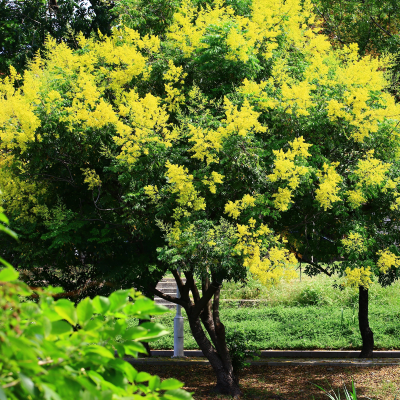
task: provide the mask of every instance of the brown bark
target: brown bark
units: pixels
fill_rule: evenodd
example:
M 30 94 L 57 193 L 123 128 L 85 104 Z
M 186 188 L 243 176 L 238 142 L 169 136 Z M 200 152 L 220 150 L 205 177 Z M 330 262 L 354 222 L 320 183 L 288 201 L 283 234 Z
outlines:
M 238 381 L 233 373 L 233 369 L 230 357 L 224 357 L 224 353 L 230 355 L 225 345 L 225 351 L 220 355 L 207 338 L 200 322 L 200 318 L 191 318 L 190 314 L 189 312 L 188 318 L 193 336 L 205 356 L 209 361 L 213 369 L 217 379 L 217 382 L 214 391 L 220 394 L 230 395 L 237 398 L 241 395 L 241 391 L 238 385 Z M 217 335 L 216 339 L 220 349 L 226 337 L 218 337 Z
M 363 286 L 359 286 L 359 327 L 362 338 L 362 350 L 359 357 L 362 358 L 369 358 L 373 357 L 374 342 L 373 333 L 369 326 L 368 311 L 368 289 L 364 288 Z
M 179 304 L 185 309 L 193 336 L 204 355 L 209 361 L 218 380 L 214 389 L 215 393 L 230 395 L 237 398 L 242 394 L 238 384 L 238 380 L 233 371 L 233 367 L 227 346 L 225 336 L 225 328 L 219 318 L 219 302 L 220 284 L 216 282 L 210 282 L 208 278 L 204 279 L 202 287 L 202 296 L 200 296 L 193 278 L 193 273 L 185 271 L 186 282 L 185 284 L 179 279 L 178 283 L 181 294 L 181 298 L 178 299 L 171 296 L 164 295 L 152 288 L 153 293 L 174 303 Z M 211 338 L 211 342 L 207 337 L 203 329 L 203 325 Z M 189 296 L 189 291 L 193 293 L 194 303 Z M 174 274 L 175 279 L 177 280 L 177 274 Z

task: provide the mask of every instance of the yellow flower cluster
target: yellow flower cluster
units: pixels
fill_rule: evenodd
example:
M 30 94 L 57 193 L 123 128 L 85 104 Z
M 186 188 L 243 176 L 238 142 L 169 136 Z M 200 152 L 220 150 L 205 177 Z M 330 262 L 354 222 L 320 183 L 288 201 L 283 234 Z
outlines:
M 177 202 L 180 206 L 175 211 L 174 217 L 177 219 L 184 215 L 190 215 L 190 213 L 184 209 L 188 208 L 194 210 L 192 211 L 204 210 L 206 206 L 204 198 L 199 196 L 197 191 L 194 186 L 193 181 L 193 175 L 188 175 L 188 169 L 178 165 L 171 164 L 168 160 L 166 164 L 167 171 L 166 175 L 168 179 L 168 183 L 170 184 L 170 192 L 178 194 Z
M 189 150 L 194 153 L 192 157 L 203 161 L 205 158 L 208 165 L 214 162 L 218 163 L 219 159 L 216 154 L 222 147 L 222 141 L 225 133 L 220 130 L 215 131 L 207 129 L 189 124 L 188 126 L 190 135 L 189 142 L 195 142 L 194 146 Z
M 100 186 L 101 186 L 102 182 L 99 176 L 94 169 L 91 169 L 87 168 L 85 169 L 81 169 L 83 172 L 84 177 L 85 175 L 84 183 L 88 184 L 90 190 L 92 190 Z
M 306 116 L 310 115 L 309 109 L 314 106 L 311 95 L 311 91 L 316 89 L 316 86 L 306 81 L 303 81 L 296 84 L 292 84 L 292 86 L 289 86 L 284 82 L 281 88 L 282 98 L 281 96 L 282 101 L 281 105 L 287 109 L 286 112 L 290 114 L 294 111 L 300 116 Z
M 173 111 L 177 110 L 180 104 L 184 103 L 185 99 L 184 95 L 179 88 L 173 86 L 178 84 L 183 86 L 187 74 L 183 72 L 183 68 L 175 66 L 171 59 L 169 62 L 169 67 L 168 71 L 164 73 L 163 77 L 166 82 L 165 87 L 165 91 L 167 95 L 166 100 L 167 105 L 168 103 L 168 110 Z
M 341 199 L 338 195 L 339 189 L 338 185 L 342 180 L 341 176 L 337 173 L 335 169 L 338 165 L 338 163 L 333 163 L 330 165 L 324 163 L 323 167 L 323 171 L 318 171 L 317 175 L 320 181 L 320 185 L 316 191 L 316 199 L 326 212 L 326 210 L 332 207 L 332 203 L 337 201 L 341 201 Z
M 378 131 L 379 125 L 385 120 L 393 120 L 393 128 L 395 125 L 394 119 L 398 118 L 400 108 L 395 102 L 394 98 L 383 91 L 388 85 L 388 81 L 384 72 L 390 65 L 392 61 L 386 57 L 377 58 L 367 57 L 359 58 L 357 45 L 346 46 L 337 53 L 341 62 L 335 69 L 335 80 L 338 88 L 346 88 L 345 95 L 340 99 L 333 99 L 329 101 L 327 106 L 328 116 L 332 121 L 342 119 L 348 123 L 353 128 L 351 135 L 356 142 L 363 142 L 365 138 Z M 372 94 L 380 92 L 378 98 L 373 99 Z
M 346 285 L 354 287 L 363 286 L 364 288 L 368 288 L 370 284 L 371 283 L 372 283 L 371 277 L 372 273 L 370 269 L 370 267 L 364 268 L 365 267 L 356 268 L 352 269 L 348 267 L 345 271 L 346 275 Z
M 116 122 L 116 128 L 118 135 L 113 138 L 116 144 L 121 146 L 121 151 L 117 158 L 129 164 L 134 164 L 140 155 L 149 153 L 149 148 L 156 143 L 161 144 L 167 147 L 171 147 L 171 142 L 175 139 L 168 128 L 168 114 L 162 105 L 160 107 L 160 99 L 148 93 L 144 98 L 140 98 L 136 92 L 133 90 L 122 96 L 120 107 L 120 112 L 130 124 L 124 123 L 120 120 Z
M 348 196 L 348 201 L 353 209 L 357 208 L 364 203 L 368 202 L 367 201 L 361 189 L 358 189 L 354 190 L 350 190 L 346 191 L 346 195 Z
M 47 193 L 45 184 L 41 183 L 31 182 L 27 180 L 23 180 L 18 177 L 13 176 L 8 168 L 5 168 L 11 160 L 11 157 L 3 152 L 0 157 L 0 200 L 2 204 L 6 204 L 7 210 L 11 215 L 15 215 L 17 220 L 25 222 L 33 222 L 37 219 L 37 215 L 44 211 L 44 207 L 40 205 L 39 199 L 44 197 Z
M 358 179 L 357 187 L 361 187 L 364 186 L 368 187 L 373 186 L 379 186 L 386 180 L 386 175 L 390 168 L 390 164 L 381 161 L 373 157 L 373 151 L 369 151 L 365 158 L 358 161 L 357 167 L 354 172 Z
M 216 192 L 216 185 L 217 183 L 222 184 L 224 176 L 214 171 L 211 173 L 211 177 L 210 179 L 205 176 L 204 175 L 204 180 L 203 178 L 202 183 L 208 186 L 211 193 L 215 194 Z
M 381 186 L 384 193 L 388 190 L 396 188 L 396 183 L 390 179 L 387 178 L 387 174 L 390 169 L 391 164 L 383 162 L 373 157 L 373 151 L 369 151 L 363 159 L 359 160 L 355 169 L 354 174 L 358 180 L 354 189 L 346 191 L 345 193 L 348 199 L 349 204 L 354 209 L 367 202 L 367 198 L 363 191 L 369 187 Z
M 155 203 L 157 202 L 159 198 L 159 194 L 158 187 L 155 185 L 148 185 L 144 187 L 145 194 L 150 198 L 153 203 Z
M 286 249 L 282 248 L 277 245 L 279 238 L 272 236 L 272 231 L 266 225 L 261 224 L 259 228 L 255 228 L 255 223 L 254 219 L 249 219 L 249 225 L 237 225 L 237 232 L 238 242 L 235 247 L 235 251 L 240 254 L 244 255 L 244 266 L 248 268 L 251 273 L 258 278 L 263 285 L 270 285 L 278 283 L 282 279 L 289 280 L 297 276 L 293 268 L 296 262 L 295 256 Z M 265 244 L 269 247 L 267 254 L 265 252 Z
M 243 210 L 249 207 L 251 207 L 255 206 L 255 198 L 249 194 L 245 194 L 241 200 L 236 200 L 235 202 L 229 201 L 225 206 L 225 213 L 229 215 L 231 217 L 235 219 L 237 219 Z
M 301 6 L 297 0 L 253 0 L 251 15 L 247 17 L 237 16 L 231 7 L 224 7 L 221 0 L 214 1 L 213 7 L 209 6 L 199 9 L 196 3 L 185 0 L 179 10 L 174 16 L 174 22 L 168 31 L 168 38 L 175 43 L 175 47 L 181 51 L 185 57 L 189 57 L 195 52 L 209 47 L 207 38 L 214 32 L 219 30 L 219 41 L 224 40 L 228 50 L 225 59 L 247 63 L 251 55 L 263 50 L 263 55 L 266 59 L 271 58 L 273 52 L 278 46 L 278 36 L 286 35 L 288 40 L 297 44 L 302 41 L 303 23 L 307 21 L 313 23 L 311 16 L 312 4 L 307 0 Z M 225 37 L 220 32 L 226 32 L 227 27 L 230 27 Z
M 271 181 L 275 182 L 279 180 L 286 181 L 288 187 L 284 188 L 278 188 L 278 193 L 273 194 L 275 207 L 281 211 L 286 211 L 292 201 L 291 199 L 293 191 L 299 186 L 301 177 L 307 174 L 309 170 L 306 166 L 296 165 L 296 161 L 301 160 L 310 156 L 308 149 L 311 145 L 304 142 L 303 137 L 300 137 L 289 143 L 292 149 L 290 149 L 285 152 L 283 150 L 273 151 L 275 158 L 274 172 L 268 176 Z
M 29 92 L 32 96 L 27 96 L 25 92 L 24 88 L 19 89 L 15 89 L 15 82 L 20 79 L 13 67 L 10 70 L 10 75 L 0 82 L 0 119 L 1 147 L 7 146 L 10 148 L 17 146 L 24 150 L 27 142 L 34 140 L 36 130 L 40 125 L 40 121 L 34 112 L 35 105 L 31 102 L 38 97 Z
M 367 249 L 364 239 L 361 234 L 360 234 L 356 232 L 350 232 L 347 238 L 342 239 L 341 241 L 347 253 L 351 253 L 354 252 L 360 254 L 366 251 Z
M 228 137 L 234 135 L 245 137 L 254 132 L 266 132 L 267 128 L 261 125 L 258 120 L 260 113 L 254 111 L 247 100 L 245 100 L 240 110 L 235 106 L 225 97 L 224 105 L 226 117 L 222 122 L 223 125 L 216 130 L 205 129 L 201 127 L 188 124 L 189 133 L 190 135 L 189 142 L 195 143 L 190 151 L 195 153 L 192 157 L 202 160 L 206 159 L 207 164 L 220 161 L 217 154 L 222 147 L 223 140 Z
M 244 137 L 248 135 L 251 131 L 258 132 L 266 132 L 267 128 L 261 125 L 258 120 L 260 113 L 255 112 L 247 100 L 244 101 L 240 111 L 226 98 L 225 99 L 226 120 L 221 121 L 225 124 L 225 127 L 220 129 L 225 136 L 231 135 L 234 133 Z
M 400 257 L 393 254 L 389 249 L 383 250 L 385 251 L 380 250 L 377 254 L 379 257 L 377 264 L 378 267 L 382 273 L 386 273 L 389 269 L 394 268 L 399 268 L 400 266 Z

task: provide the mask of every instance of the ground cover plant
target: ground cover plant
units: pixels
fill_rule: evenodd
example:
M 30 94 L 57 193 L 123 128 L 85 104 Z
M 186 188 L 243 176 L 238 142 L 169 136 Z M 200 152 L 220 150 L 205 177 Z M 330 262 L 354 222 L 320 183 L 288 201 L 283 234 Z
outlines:
M 218 1 L 203 6 L 194 1 L 183 2 L 158 37 L 119 26 L 110 37 L 79 37 L 77 50 L 49 38 L 44 53 L 31 62 L 21 77 L 13 68 L 0 85 L 1 170 L 0 175 L 1 200 L 8 211 L 15 229 L 23 232 L 19 246 L 3 246 L 29 283 L 44 282 L 62 285 L 71 298 L 135 286 L 181 305 L 186 311 L 193 336 L 215 370 L 218 392 L 239 395 L 240 391 L 229 354 L 219 310 L 221 285 L 225 281 L 244 281 L 249 269 L 266 286 L 292 276 L 296 261 L 308 262 L 307 274 L 342 272 L 359 291 L 359 325 L 363 338 L 363 356 L 373 351 L 373 336 L 368 321 L 368 288 L 374 275 L 385 286 L 397 278 L 399 262 L 396 221 L 400 215 L 398 155 L 400 151 L 398 116 L 400 109 L 388 91 L 387 70 L 393 62 L 388 58 L 360 58 L 356 44 L 335 50 L 321 31 L 310 1 L 255 0 L 246 7 L 229 6 Z M 155 289 L 155 285 L 168 269 L 175 276 L 182 298 L 167 297 Z M 179 278 L 178 267 L 186 277 L 186 284 Z M 194 277 L 202 284 L 201 296 Z
M 298 279 L 288 282 L 282 282 L 278 285 L 267 289 L 261 283 L 250 276 L 247 286 L 231 283 L 224 284 L 221 293 L 221 299 L 246 299 L 257 298 L 257 302 L 243 303 L 239 301 L 222 301 L 221 314 L 228 332 L 236 330 L 243 332 L 250 344 L 260 350 L 265 349 L 342 349 L 357 350 L 361 348 L 362 343 L 358 327 L 358 291 L 348 287 L 342 290 L 333 286 L 332 279 L 325 276 L 308 277 L 302 275 L 302 282 Z M 370 311 L 370 321 L 375 333 L 375 349 L 400 349 L 400 300 L 399 296 L 400 282 L 396 282 L 393 286 L 385 288 L 374 282 L 370 288 L 370 295 L 373 302 Z M 173 349 L 173 337 L 163 337 L 152 344 L 152 349 Z M 199 349 L 193 338 L 187 320 L 185 320 L 185 349 Z M 173 330 L 174 309 L 158 319 L 163 324 Z M 342 280 L 336 276 L 336 281 L 339 286 Z M 136 320 L 131 320 L 130 324 L 137 324 Z

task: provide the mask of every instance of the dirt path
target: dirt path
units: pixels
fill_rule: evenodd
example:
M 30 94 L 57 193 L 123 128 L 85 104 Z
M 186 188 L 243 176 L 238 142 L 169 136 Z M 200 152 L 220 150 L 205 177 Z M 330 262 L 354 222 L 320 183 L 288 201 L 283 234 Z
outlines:
M 394 400 L 397 393 L 400 400 L 400 366 L 385 365 L 364 367 L 346 366 L 279 366 L 254 365 L 245 369 L 241 376 L 241 385 L 244 399 L 260 400 L 264 399 L 279 400 L 313 400 L 328 399 L 313 383 L 326 388 L 331 384 L 335 391 L 345 383 L 350 389 L 352 378 L 355 383 L 359 400 L 370 398 L 376 400 Z M 173 377 L 185 382 L 185 389 L 194 393 L 194 399 L 228 399 L 228 397 L 211 395 L 210 390 L 214 385 L 214 377 L 211 367 L 204 365 L 187 365 L 183 366 L 175 365 L 158 365 L 154 366 L 146 365 L 136 365 L 137 369 L 159 375 L 162 378 Z

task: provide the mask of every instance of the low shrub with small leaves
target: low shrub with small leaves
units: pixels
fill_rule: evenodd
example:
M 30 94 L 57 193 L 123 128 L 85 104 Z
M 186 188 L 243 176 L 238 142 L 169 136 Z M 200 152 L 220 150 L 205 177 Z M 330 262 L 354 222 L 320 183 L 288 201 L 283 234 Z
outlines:
M 246 334 L 241 330 L 235 330 L 227 330 L 226 337 L 227 345 L 230 355 L 232 362 L 232 364 L 235 375 L 239 373 L 246 367 L 250 365 L 250 363 L 246 362 L 246 359 L 250 357 L 254 359 L 258 358 L 257 355 L 257 347 L 253 344 L 249 343 L 247 339 Z

